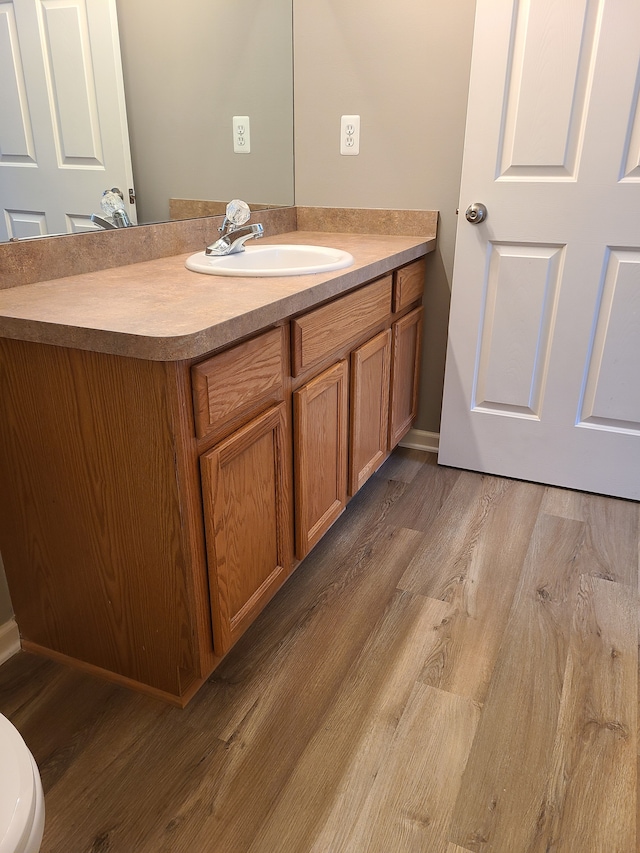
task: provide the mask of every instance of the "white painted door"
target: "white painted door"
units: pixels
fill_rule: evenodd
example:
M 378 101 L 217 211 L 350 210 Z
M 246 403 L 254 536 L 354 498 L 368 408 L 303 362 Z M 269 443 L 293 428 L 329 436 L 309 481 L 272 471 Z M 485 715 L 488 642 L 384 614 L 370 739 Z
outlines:
M 115 0 L 0 0 L 0 240 L 44 234 L 64 233 L 96 228 L 89 219 L 92 213 L 101 214 L 100 201 L 104 189 L 122 188 L 130 217 L 135 223 L 135 208 L 128 200 L 128 190 L 133 186 Z
M 640 499 L 640 7 L 636 0 L 478 0 L 452 297 L 439 460 L 443 464 L 624 497 Z M 483 223 L 471 225 L 465 218 L 465 209 L 473 202 L 485 203 L 489 215 Z

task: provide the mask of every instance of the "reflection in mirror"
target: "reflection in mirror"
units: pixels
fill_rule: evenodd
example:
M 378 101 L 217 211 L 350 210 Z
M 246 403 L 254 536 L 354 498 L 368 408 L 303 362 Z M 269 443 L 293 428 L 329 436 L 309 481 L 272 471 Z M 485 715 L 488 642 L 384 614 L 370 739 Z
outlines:
M 103 190 L 121 187 L 130 220 L 139 224 L 220 213 L 230 198 L 242 197 L 255 207 L 293 204 L 292 0 L 243 0 L 242 4 L 220 0 L 185 0 L 172 12 L 154 0 L 71 0 L 63 5 L 14 0 L 0 7 L 0 74 L 5 82 L 0 129 L 0 240 L 95 229 Z

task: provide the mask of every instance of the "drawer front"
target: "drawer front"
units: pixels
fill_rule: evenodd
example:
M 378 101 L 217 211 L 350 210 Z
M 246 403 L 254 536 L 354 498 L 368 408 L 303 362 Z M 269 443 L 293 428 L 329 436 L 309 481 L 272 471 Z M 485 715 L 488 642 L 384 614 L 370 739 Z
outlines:
M 225 428 L 240 425 L 269 406 L 284 399 L 284 328 L 277 328 L 266 332 L 254 338 L 216 355 L 203 362 L 192 367 L 192 381 L 196 434 L 200 438 L 219 433 Z
M 396 271 L 395 275 L 393 305 L 394 312 L 400 311 L 419 299 L 421 299 L 424 289 L 426 266 L 426 261 L 422 259 Z
M 358 290 L 341 297 L 330 303 L 306 314 L 292 321 L 293 351 L 293 375 L 297 376 L 309 368 L 321 362 L 333 353 L 385 320 L 389 316 L 391 305 L 392 276 L 386 276 Z

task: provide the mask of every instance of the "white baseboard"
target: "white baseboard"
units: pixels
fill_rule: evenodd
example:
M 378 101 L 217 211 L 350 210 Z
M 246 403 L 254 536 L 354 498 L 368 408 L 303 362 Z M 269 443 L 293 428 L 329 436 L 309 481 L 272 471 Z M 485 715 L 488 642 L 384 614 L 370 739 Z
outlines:
M 411 429 L 400 442 L 400 446 L 408 448 L 437 453 L 439 446 L 439 433 L 430 432 L 422 430 Z
M 21 649 L 20 637 L 18 628 L 14 618 L 12 618 L 0 626 L 0 665 Z

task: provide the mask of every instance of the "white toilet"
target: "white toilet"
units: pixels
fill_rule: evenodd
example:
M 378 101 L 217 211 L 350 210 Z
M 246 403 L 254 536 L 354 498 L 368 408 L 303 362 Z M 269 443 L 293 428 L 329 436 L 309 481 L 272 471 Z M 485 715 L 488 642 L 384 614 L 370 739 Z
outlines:
M 44 798 L 42 786 L 37 766 L 27 746 L 19 733 L 7 719 L 0 714 L 0 853 L 37 853 L 40 848 L 44 826 Z

